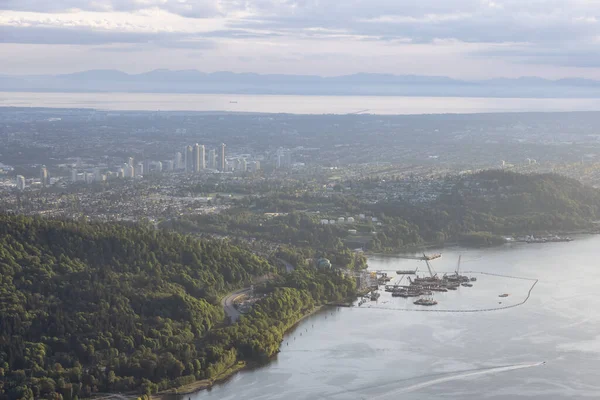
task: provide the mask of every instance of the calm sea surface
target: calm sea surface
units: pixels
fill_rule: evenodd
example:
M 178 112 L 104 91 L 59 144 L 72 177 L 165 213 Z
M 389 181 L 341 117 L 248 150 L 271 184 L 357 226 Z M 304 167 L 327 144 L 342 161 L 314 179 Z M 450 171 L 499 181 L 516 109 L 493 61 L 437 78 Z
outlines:
M 574 111 L 600 111 L 600 103 L 595 99 L 560 99 L 490 98 L 432 97 L 372 96 L 306 96 L 284 95 L 165 94 L 147 93 L 43 93 L 21 92 L 0 92 L 0 106 L 48 107 L 61 108 L 92 108 L 106 110 L 216 111 L 309 114 L 342 114 L 355 113 L 388 114 L 488 113 L 493 112 Z
M 413 308 L 412 301 L 383 294 L 377 303 L 369 302 L 370 308 L 335 308 L 323 311 L 303 321 L 285 338 L 277 358 L 264 367 L 239 373 L 211 390 L 184 397 L 196 400 L 218 399 L 222 400 L 365 399 L 574 399 L 600 397 L 600 301 L 598 286 L 600 279 L 600 236 L 580 238 L 572 243 L 540 244 L 517 244 L 491 249 L 479 250 L 455 248 L 443 250 L 443 257 L 431 263 L 438 272 L 454 270 L 458 256 L 462 254 L 462 270 L 480 271 L 540 279 L 525 305 L 506 310 L 477 313 L 451 313 L 398 311 L 405 308 Z M 478 274 L 474 287 L 437 295 L 438 309 L 458 309 L 465 310 L 515 304 L 524 300 L 532 282 Z M 387 270 L 425 268 L 422 262 L 394 257 L 369 257 L 370 268 Z M 508 298 L 498 298 L 499 293 L 510 293 Z

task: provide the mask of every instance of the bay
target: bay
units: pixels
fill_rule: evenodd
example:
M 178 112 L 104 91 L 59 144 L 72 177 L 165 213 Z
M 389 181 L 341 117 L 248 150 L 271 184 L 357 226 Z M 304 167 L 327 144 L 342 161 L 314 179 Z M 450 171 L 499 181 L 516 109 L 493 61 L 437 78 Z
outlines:
M 489 98 L 467 97 L 414 97 L 392 96 L 335 96 L 212 94 L 131 93 L 70 93 L 48 92 L 0 92 L 0 106 L 68 108 L 92 108 L 101 110 L 124 111 L 128 110 L 153 111 L 249 112 L 260 113 L 325 114 L 357 114 L 362 113 L 386 115 L 419 114 L 467 113 L 535 112 L 600 111 L 600 104 L 596 99 L 584 98 Z
M 368 302 L 372 308 L 329 308 L 304 320 L 286 336 L 276 359 L 262 367 L 241 372 L 210 390 L 182 397 L 196 400 L 217 399 L 411 399 L 547 399 L 596 398 L 600 392 L 600 298 L 598 294 L 600 236 L 582 237 L 571 243 L 539 244 L 515 244 L 489 249 L 441 248 L 443 257 L 431 263 L 438 273 L 454 271 L 458 256 L 462 255 L 461 270 L 487 272 L 539 280 L 526 303 L 517 307 L 499 311 L 450 313 L 403 311 L 397 309 L 412 308 L 412 300 L 392 297 L 384 292 L 377 302 Z M 523 302 L 533 282 L 472 273 L 478 279 L 473 288 L 461 288 L 455 292 L 436 294 L 439 309 L 471 310 L 494 306 L 499 307 Z M 423 262 L 388 256 L 369 256 L 369 265 L 372 270 L 425 269 Z M 499 293 L 511 294 L 506 298 L 498 298 Z

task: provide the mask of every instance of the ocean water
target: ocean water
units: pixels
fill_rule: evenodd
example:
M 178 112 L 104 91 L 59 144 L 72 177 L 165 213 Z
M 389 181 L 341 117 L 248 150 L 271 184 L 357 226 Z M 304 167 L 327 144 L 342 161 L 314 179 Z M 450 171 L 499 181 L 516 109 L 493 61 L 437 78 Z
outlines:
M 306 319 L 287 335 L 275 360 L 262 367 L 241 372 L 210 390 L 182 397 L 195 400 L 214 399 L 286 399 L 458 399 L 469 400 L 492 399 L 565 399 L 598 398 L 600 391 L 600 299 L 597 293 L 600 280 L 600 236 L 578 238 L 572 243 L 538 244 L 516 244 L 490 249 L 442 248 L 443 257 L 431 263 L 438 273 L 454 270 L 459 254 L 463 255 L 461 270 L 488 272 L 539 280 L 526 303 L 515 308 L 485 312 L 432 312 L 402 311 L 416 308 L 411 299 L 393 298 L 384 292 L 379 300 L 360 307 L 327 309 Z M 478 279 L 473 288 L 461 288 L 455 292 L 435 294 L 439 309 L 473 310 L 522 303 L 534 282 L 472 273 Z M 372 270 L 425 269 L 423 262 L 395 257 L 371 256 L 368 261 Z M 511 294 L 504 299 L 497 296 L 502 293 Z
M 89 108 L 120 111 L 126 110 L 165 111 L 212 111 L 307 114 L 356 114 L 365 113 L 386 115 L 405 114 L 476 113 L 519 112 L 600 111 L 600 103 L 596 99 L 510 98 L 438 97 L 364 96 L 322 96 L 276 95 L 210 94 L 131 93 L 48 93 L 26 92 L 0 92 L 0 106 L 74 108 Z

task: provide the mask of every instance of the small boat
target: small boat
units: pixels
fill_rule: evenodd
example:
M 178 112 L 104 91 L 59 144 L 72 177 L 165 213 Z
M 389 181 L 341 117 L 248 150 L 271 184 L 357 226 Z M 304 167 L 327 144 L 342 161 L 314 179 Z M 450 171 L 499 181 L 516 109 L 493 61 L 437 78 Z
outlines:
M 466 287 L 473 287 L 473 284 L 466 282 L 465 282 L 461 284 L 461 286 Z
M 505 294 L 500 294 L 498 297 L 504 298 L 509 296 L 509 294 L 503 293 Z
M 476 277 L 472 277 L 471 276 L 470 281 L 473 282 L 477 281 L 477 278 Z
M 417 284 L 428 284 L 432 283 L 437 284 L 441 282 L 440 278 L 436 276 L 431 276 L 433 277 L 417 277 L 413 280 L 410 280 L 410 276 L 408 280 L 412 283 Z
M 372 292 L 370 298 L 372 301 L 376 301 L 380 296 L 380 293 L 376 292 Z
M 232 104 L 236 104 L 239 102 L 237 101 L 231 101 L 228 103 Z
M 413 302 L 413 304 L 418 305 L 429 306 L 433 306 L 438 304 L 436 300 L 435 300 L 431 297 L 423 297 Z

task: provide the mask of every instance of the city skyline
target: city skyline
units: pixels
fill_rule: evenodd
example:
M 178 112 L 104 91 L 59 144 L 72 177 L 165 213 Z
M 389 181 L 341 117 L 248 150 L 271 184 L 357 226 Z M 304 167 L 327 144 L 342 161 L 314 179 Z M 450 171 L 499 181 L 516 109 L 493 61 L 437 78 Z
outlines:
M 184 149 L 187 158 L 183 161 L 181 152 L 176 152 L 172 160 L 155 160 L 145 159 L 141 162 L 132 156 L 126 157 L 121 166 L 84 168 L 80 168 L 75 164 L 70 170 L 70 183 L 83 182 L 89 183 L 100 182 L 117 178 L 140 178 L 147 175 L 159 174 L 165 172 L 184 172 L 188 174 L 200 174 L 207 170 L 223 172 L 256 172 L 261 170 L 261 161 L 245 156 L 237 156 L 228 161 L 225 154 L 226 145 L 222 143 L 219 147 L 219 156 L 215 155 L 217 148 L 209 149 L 207 160 L 206 146 L 196 143 L 192 145 L 187 145 Z M 291 151 L 287 149 L 279 149 L 274 162 L 274 168 L 291 167 Z M 43 186 L 47 186 L 51 183 L 46 165 L 41 165 L 39 183 Z M 26 187 L 26 178 L 19 174 L 14 182 L 18 189 L 23 191 Z M 286 161 L 281 161 L 284 156 Z

